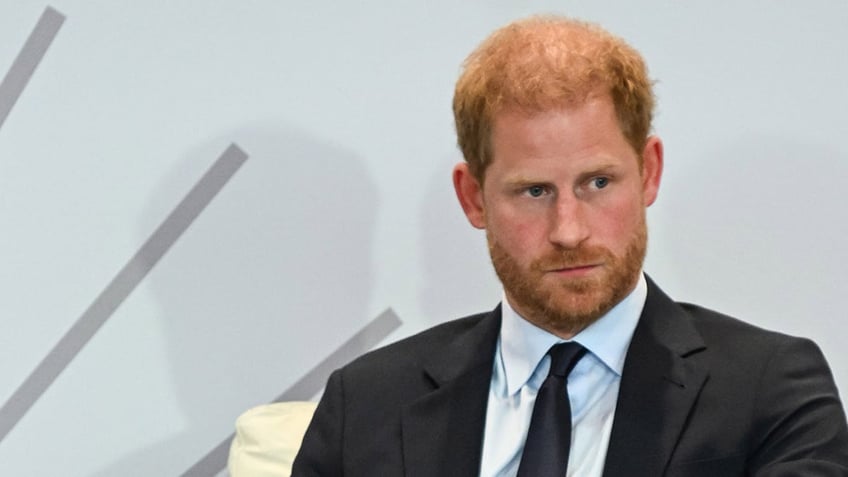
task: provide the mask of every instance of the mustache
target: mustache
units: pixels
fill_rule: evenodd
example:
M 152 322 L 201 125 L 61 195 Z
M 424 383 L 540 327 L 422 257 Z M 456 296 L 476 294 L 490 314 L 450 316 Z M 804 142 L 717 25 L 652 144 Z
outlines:
M 581 246 L 574 249 L 560 249 L 549 252 L 533 261 L 530 266 L 532 270 L 541 272 L 604 263 L 614 258 L 614 256 L 608 248 L 597 246 Z

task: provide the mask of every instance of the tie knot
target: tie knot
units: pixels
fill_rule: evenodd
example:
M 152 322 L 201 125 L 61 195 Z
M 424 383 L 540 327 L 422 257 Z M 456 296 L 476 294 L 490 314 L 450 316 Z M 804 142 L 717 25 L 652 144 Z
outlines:
M 578 343 L 574 342 L 566 342 L 553 345 L 548 352 L 551 358 L 551 365 L 549 375 L 553 375 L 566 378 L 576 364 L 585 353 L 586 349 Z

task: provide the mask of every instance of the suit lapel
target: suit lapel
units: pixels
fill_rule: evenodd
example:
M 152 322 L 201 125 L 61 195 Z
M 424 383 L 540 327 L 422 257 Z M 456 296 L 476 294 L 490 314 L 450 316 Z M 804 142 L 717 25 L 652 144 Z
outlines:
M 463 475 L 474 476 L 479 474 L 486 411 L 496 343 L 500 327 L 500 306 L 467 331 L 459 335 L 442 350 L 435 350 L 430 361 L 424 364 L 425 375 L 433 382 L 434 390 L 420 398 L 404 409 L 402 419 L 402 435 L 405 473 L 406 477 L 430 477 L 436 475 Z
M 662 475 L 674 450 L 687 418 L 708 375 L 708 370 L 703 358 L 705 346 L 686 312 L 663 293 L 649 278 L 649 287 L 645 307 L 627 353 L 606 461 L 604 476 L 609 477 L 625 475 L 635 477 L 654 477 Z

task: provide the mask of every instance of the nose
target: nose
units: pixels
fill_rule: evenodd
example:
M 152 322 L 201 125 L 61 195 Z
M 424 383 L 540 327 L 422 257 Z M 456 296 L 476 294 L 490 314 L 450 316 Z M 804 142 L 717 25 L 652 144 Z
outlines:
M 549 241 L 554 244 L 566 249 L 575 249 L 590 236 L 590 231 L 587 219 L 586 205 L 573 195 L 563 194 L 558 197 L 552 209 L 549 230 Z

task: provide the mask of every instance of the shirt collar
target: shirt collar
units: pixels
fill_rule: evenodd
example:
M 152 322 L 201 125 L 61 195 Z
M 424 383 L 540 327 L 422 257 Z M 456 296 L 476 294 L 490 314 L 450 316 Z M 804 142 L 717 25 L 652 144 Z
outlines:
M 640 277 L 634 290 L 604 315 L 572 338 L 584 347 L 619 377 L 622 372 L 626 352 L 644 306 L 647 294 L 647 285 L 644 275 L 640 273 Z M 512 395 L 523 387 L 551 346 L 564 340 L 536 326 L 524 319 L 513 309 L 504 295 L 502 306 L 502 320 L 499 338 L 508 394 Z

